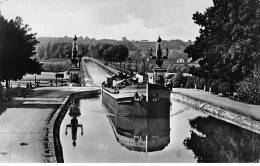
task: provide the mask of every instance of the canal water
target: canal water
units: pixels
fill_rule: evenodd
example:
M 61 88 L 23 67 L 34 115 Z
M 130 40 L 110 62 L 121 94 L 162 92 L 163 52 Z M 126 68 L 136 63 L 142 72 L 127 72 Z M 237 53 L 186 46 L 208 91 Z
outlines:
M 106 104 L 102 102 L 102 95 L 89 99 L 75 99 L 75 109 L 69 110 L 61 125 L 60 136 L 63 152 L 64 162 L 67 163 L 158 163 L 168 163 L 215 162 L 259 162 L 260 154 L 260 135 L 219 120 L 209 116 L 195 109 L 171 100 L 170 118 L 166 119 L 156 119 L 134 118 L 122 117 L 109 114 L 109 108 Z M 92 62 L 88 62 L 87 67 L 95 83 L 100 85 L 108 74 Z M 135 134 L 134 140 L 128 136 Z

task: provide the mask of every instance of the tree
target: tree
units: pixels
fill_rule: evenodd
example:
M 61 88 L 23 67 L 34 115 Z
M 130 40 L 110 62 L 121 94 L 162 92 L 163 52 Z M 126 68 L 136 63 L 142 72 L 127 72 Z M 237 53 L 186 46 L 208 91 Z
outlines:
M 107 44 L 99 44 L 98 47 L 98 51 L 97 52 L 100 59 L 103 59 L 104 57 L 104 51 L 108 49 L 108 48 L 112 46 L 113 45 L 109 44 L 105 43 Z
M 109 47 L 103 51 L 103 56 L 106 61 L 113 61 L 114 55 L 114 53 L 115 55 L 114 50 L 112 45 L 111 47 Z
M 88 49 L 90 51 L 88 53 L 90 57 L 92 57 L 96 58 L 97 54 L 97 46 L 95 45 L 90 45 Z
M 103 56 L 106 61 L 123 61 L 129 56 L 129 52 L 128 48 L 124 45 L 107 45 L 107 46 L 103 51 Z
M 60 43 L 52 43 L 50 49 L 51 58 L 59 58 L 59 49 L 58 51 Z
M 49 42 L 46 47 L 46 50 L 45 59 L 50 59 L 51 57 L 51 44 L 52 46 L 51 42 Z
M 89 45 L 88 44 L 84 44 L 84 51 L 83 55 L 86 56 L 87 56 L 87 55 L 89 52 Z
M 213 0 L 214 6 L 208 8 L 203 14 L 198 12 L 192 16 L 196 24 L 201 25 L 200 36 L 196 38 L 196 40 L 194 44 L 187 47 L 184 51 L 194 61 L 199 60 L 200 67 L 191 69 L 192 74 L 206 78 L 218 78 L 228 82 L 230 86 L 230 94 L 233 94 L 233 84 L 243 79 L 248 75 L 260 64 L 260 10 L 260 4 L 258 0 Z
M 128 48 L 124 45 L 115 45 L 114 47 L 113 45 L 114 52 L 116 56 L 115 57 L 117 61 L 123 61 L 129 56 L 129 52 Z
M 43 59 L 45 57 L 46 51 L 44 46 L 39 46 L 37 49 L 37 56 L 39 59 Z
M 35 73 L 40 74 L 41 70 L 41 66 L 37 60 L 31 58 L 36 54 L 35 47 L 38 42 L 36 38 L 34 33 L 29 33 L 30 29 L 28 25 L 23 25 L 22 18 L 18 17 L 14 20 L 7 21 L 0 12 L 0 81 L 6 81 L 6 86 L 8 90 L 9 86 L 9 80 L 14 80 L 21 79 L 26 73 L 33 74 Z

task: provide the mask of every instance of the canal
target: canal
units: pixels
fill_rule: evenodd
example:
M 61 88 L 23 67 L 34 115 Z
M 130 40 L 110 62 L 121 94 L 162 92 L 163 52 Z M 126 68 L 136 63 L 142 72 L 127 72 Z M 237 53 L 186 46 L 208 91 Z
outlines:
M 122 117 L 109 114 L 109 108 L 106 104 L 102 102 L 102 95 L 89 99 L 75 99 L 75 109 L 69 110 L 61 125 L 60 136 L 63 152 L 64 162 L 67 163 L 168 163 L 217 162 L 259 162 L 260 154 L 260 135 L 219 120 L 209 116 L 195 109 L 177 102 L 171 100 L 170 115 L 169 119 L 151 119 Z M 96 85 L 101 85 L 105 77 L 110 76 L 93 62 L 88 62 L 87 67 Z M 77 120 L 78 126 L 73 125 Z M 133 139 L 129 135 L 136 135 Z

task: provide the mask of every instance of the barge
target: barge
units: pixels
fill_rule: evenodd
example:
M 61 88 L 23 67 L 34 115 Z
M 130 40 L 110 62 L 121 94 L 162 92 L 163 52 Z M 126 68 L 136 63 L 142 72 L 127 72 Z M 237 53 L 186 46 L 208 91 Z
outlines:
M 150 50 L 151 54 L 151 59 L 156 59 L 157 66 L 149 77 L 145 77 L 141 75 L 137 74 L 133 77 L 128 78 L 127 76 L 121 73 L 112 77 L 107 78 L 106 82 L 102 82 L 102 100 L 108 104 L 110 108 L 111 113 L 116 115 L 125 116 L 145 118 L 168 118 L 170 114 L 170 98 L 172 83 L 166 84 L 165 75 L 166 69 L 162 68 L 163 60 L 167 58 L 169 50 L 166 48 L 166 56 L 162 56 L 161 42 L 161 38 L 159 37 L 155 56 L 152 55 L 152 49 Z

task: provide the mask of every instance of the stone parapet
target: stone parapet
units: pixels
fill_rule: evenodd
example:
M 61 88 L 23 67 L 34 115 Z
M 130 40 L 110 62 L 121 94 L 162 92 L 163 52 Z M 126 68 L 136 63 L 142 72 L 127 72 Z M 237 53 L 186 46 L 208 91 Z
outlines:
M 50 151 L 49 152 L 47 158 L 47 162 L 56 163 L 62 163 L 64 162 L 62 148 L 60 140 L 60 126 L 69 108 L 71 102 L 75 97 L 80 98 L 89 98 L 93 95 L 97 95 L 101 93 L 101 90 L 99 89 L 95 89 L 97 90 L 92 90 L 80 92 L 75 92 L 68 95 L 57 110 L 51 120 L 48 127 L 48 146 Z
M 216 106 L 212 104 L 203 102 L 186 96 L 178 93 L 173 93 L 172 98 L 175 101 L 180 102 L 187 105 L 191 106 L 211 116 L 224 121 L 228 122 L 256 133 L 260 134 L 260 122 L 249 117 L 241 114 L 232 112 L 230 109 L 218 106 Z

